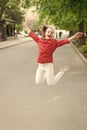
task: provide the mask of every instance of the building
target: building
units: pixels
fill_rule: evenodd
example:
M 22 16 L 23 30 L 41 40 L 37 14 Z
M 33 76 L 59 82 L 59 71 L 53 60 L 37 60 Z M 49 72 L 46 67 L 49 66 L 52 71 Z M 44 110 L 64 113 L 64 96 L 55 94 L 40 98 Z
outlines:
M 15 38 L 15 21 L 7 19 L 4 19 L 0 20 L 0 41 L 4 41 L 12 38 Z

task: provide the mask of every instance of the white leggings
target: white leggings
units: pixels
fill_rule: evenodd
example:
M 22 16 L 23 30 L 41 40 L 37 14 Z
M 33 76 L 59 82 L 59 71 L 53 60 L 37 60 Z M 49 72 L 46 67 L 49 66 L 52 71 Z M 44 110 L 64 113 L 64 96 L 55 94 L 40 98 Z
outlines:
M 55 85 L 61 78 L 64 74 L 64 71 L 59 71 L 54 77 L 53 63 L 47 63 L 43 64 L 39 64 L 38 68 L 36 72 L 36 76 L 35 80 L 36 84 L 40 84 L 41 83 L 46 79 L 48 85 Z

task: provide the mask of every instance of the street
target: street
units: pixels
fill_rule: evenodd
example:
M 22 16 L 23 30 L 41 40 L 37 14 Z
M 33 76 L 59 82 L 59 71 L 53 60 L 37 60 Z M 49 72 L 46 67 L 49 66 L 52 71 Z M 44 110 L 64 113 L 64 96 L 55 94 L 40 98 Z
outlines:
M 46 82 L 45 82 L 41 85 L 36 85 L 34 81 L 37 67 L 38 66 L 36 61 L 37 57 L 37 50 L 38 52 L 37 45 L 32 41 L 30 41 L 19 45 L 4 49 L 0 50 L 0 130 L 87 130 L 87 65 L 85 65 L 78 55 L 74 50 L 71 45 L 66 45 L 56 50 L 54 54 L 54 66 L 55 74 L 58 72 L 60 67 L 63 66 L 69 66 L 69 69 L 64 75 L 57 85 L 53 86 L 47 86 Z

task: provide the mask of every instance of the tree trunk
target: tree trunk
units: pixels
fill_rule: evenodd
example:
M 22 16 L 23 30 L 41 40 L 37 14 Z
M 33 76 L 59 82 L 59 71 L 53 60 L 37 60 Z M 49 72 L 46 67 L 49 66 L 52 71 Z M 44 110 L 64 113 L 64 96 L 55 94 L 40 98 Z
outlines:
M 70 30 L 69 33 L 69 37 L 73 35 L 73 30 Z
M 1 9 L 0 16 L 0 20 L 1 20 L 3 12 L 2 7 Z
M 79 32 L 83 32 L 84 34 L 84 21 L 83 19 L 81 23 L 80 21 L 80 24 L 78 26 Z M 79 39 L 80 46 L 84 44 L 85 44 L 85 36 L 84 35 L 80 38 Z

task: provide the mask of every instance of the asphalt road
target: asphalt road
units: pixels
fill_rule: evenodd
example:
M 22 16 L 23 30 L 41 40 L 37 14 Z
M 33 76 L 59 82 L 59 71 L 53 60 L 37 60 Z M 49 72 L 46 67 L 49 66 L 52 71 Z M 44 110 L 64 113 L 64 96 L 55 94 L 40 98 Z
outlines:
M 46 82 L 39 86 L 35 84 L 34 80 L 37 67 L 36 59 L 37 57 L 37 45 L 31 41 L 28 43 L 20 44 L 16 46 L 1 50 L 0 51 L 0 130 L 87 130 L 87 67 L 79 57 L 77 54 L 70 45 L 66 45 L 56 50 L 54 54 L 54 65 L 55 73 L 59 71 L 60 66 L 69 66 L 69 70 L 65 73 L 61 80 L 60 80 L 56 86 L 47 86 Z

